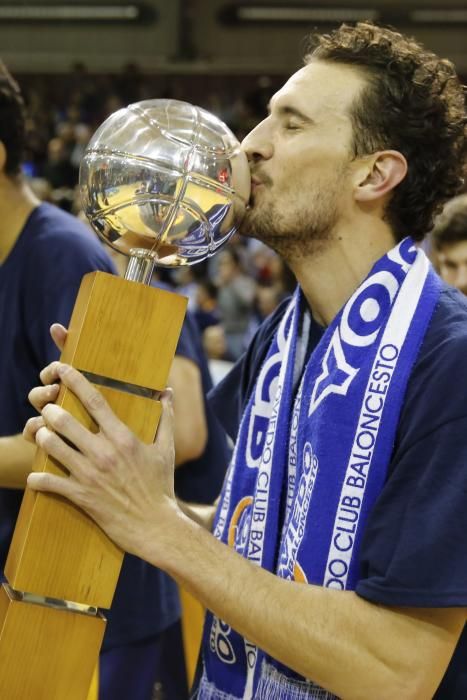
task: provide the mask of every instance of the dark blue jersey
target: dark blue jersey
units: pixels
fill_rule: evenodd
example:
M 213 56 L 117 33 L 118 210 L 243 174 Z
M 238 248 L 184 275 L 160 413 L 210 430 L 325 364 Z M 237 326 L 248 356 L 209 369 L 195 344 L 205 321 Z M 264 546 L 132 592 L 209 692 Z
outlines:
M 59 353 L 50 336 L 49 329 L 52 323 L 59 322 L 67 326 L 83 275 L 94 270 L 113 272 L 112 263 L 95 236 L 82 222 L 52 205 L 45 203 L 33 210 L 13 248 L 0 268 L 0 437 L 21 433 L 27 420 L 36 413 L 27 400 L 29 389 L 40 384 L 39 373 L 47 364 L 58 358 Z M 4 564 L 22 496 L 22 491 L 0 489 L 0 572 Z
M 386 483 L 370 516 L 363 536 L 360 554 L 361 574 L 356 593 L 372 602 L 393 606 L 436 607 L 467 606 L 467 548 L 464 541 L 467 528 L 467 345 L 467 299 L 451 288 L 444 286 L 409 381 L 394 445 Z M 235 440 L 241 415 L 252 390 L 274 334 L 287 305 L 285 301 L 259 329 L 246 354 L 211 394 L 211 404 L 230 436 Z M 450 665 L 436 696 L 438 700 L 467 698 L 467 633 L 465 629 Z M 313 351 L 324 331 L 317 323 L 312 324 L 309 352 Z

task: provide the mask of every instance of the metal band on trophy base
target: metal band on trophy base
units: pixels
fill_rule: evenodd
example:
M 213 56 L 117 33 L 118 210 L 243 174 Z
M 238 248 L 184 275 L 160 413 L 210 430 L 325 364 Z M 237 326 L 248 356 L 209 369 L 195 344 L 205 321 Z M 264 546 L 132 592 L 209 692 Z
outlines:
M 0 589 L 0 651 L 1 657 L 0 670 L 0 696 L 6 700 L 79 700 L 84 700 L 87 696 L 93 669 L 101 645 L 105 627 L 105 620 L 100 612 L 90 615 L 74 610 L 41 604 L 22 599 L 5 584 Z

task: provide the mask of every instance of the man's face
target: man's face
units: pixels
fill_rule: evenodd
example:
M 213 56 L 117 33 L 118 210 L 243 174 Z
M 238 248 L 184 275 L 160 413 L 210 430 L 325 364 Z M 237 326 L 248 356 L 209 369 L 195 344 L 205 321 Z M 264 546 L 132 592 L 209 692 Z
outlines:
M 242 145 L 249 159 L 252 177 L 252 191 L 251 204 L 240 230 L 241 234 L 260 238 L 287 259 L 314 249 L 330 239 L 336 223 L 344 216 L 352 201 L 351 165 L 352 157 L 352 128 L 349 108 L 365 84 L 364 76 L 351 66 L 314 61 L 295 73 L 271 100 L 269 116 L 246 137 Z
M 441 277 L 449 284 L 457 288 L 467 296 L 467 240 L 443 246 L 438 253 L 439 269 Z

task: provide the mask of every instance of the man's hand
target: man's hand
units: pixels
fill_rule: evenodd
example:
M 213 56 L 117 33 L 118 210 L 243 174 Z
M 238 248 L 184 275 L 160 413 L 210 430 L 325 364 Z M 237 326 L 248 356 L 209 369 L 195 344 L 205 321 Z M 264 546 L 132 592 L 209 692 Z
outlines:
M 62 325 L 54 322 L 50 328 L 50 333 L 53 340 L 58 349 L 62 352 L 64 348 L 65 342 L 68 334 L 68 330 Z
M 0 437 L 0 488 L 25 489 L 27 477 L 30 472 L 35 453 L 34 446 L 25 441 L 23 435 L 18 434 Z M 51 334 L 53 339 L 59 350 L 62 350 L 67 334 L 66 329 L 59 324 L 54 324 L 51 328 Z M 55 401 L 58 393 L 58 386 L 56 385 L 48 388 L 43 397 L 43 404 Z M 37 417 L 35 421 L 36 429 L 41 425 L 43 425 L 43 421 L 41 417 Z
M 176 467 L 181 466 L 186 462 L 197 459 L 201 456 L 206 446 L 208 435 L 201 372 L 194 362 L 182 356 L 175 355 L 169 374 L 168 383 L 174 390 L 173 406 L 174 410 L 174 437 L 176 456 Z M 50 329 L 51 336 L 59 350 L 63 350 L 68 333 L 67 329 L 60 324 L 53 324 Z
M 33 389 L 30 394 L 31 403 L 41 412 L 41 416 L 29 420 L 24 431 L 25 438 L 36 443 L 71 472 L 68 478 L 46 473 L 31 473 L 27 485 L 37 490 L 54 492 L 67 498 L 87 512 L 118 545 L 144 558 L 146 542 L 151 541 L 151 558 L 154 564 L 157 557 L 157 545 L 163 546 L 163 533 L 168 520 L 179 512 L 174 495 L 173 477 L 174 465 L 173 418 L 171 392 L 167 391 L 162 396 L 163 409 L 155 444 L 149 445 L 142 443 L 114 414 L 100 392 L 75 369 L 56 361 L 41 372 L 41 379 L 46 386 Z M 72 416 L 62 408 L 47 402 L 54 399 L 56 379 L 60 381 L 76 395 L 100 429 L 96 435 L 86 429 Z

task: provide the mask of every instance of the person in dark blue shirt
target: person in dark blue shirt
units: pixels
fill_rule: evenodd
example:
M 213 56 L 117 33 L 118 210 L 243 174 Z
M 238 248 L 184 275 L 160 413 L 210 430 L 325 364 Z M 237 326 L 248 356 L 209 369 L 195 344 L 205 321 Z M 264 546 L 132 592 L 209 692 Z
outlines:
M 402 34 L 364 21 L 316 37 L 304 64 L 271 99 L 269 114 L 242 143 L 250 164 L 253 196 L 239 230 L 272 246 L 290 266 L 299 285 L 290 302 L 259 330 L 246 357 L 219 388 L 214 408 L 237 441 L 218 505 L 203 522 L 173 496 L 173 421 L 170 392 L 163 396 L 164 409 L 154 448 L 146 449 L 102 402 L 91 413 L 103 433 L 79 432 L 74 417 L 47 403 L 48 384 L 58 378 L 87 405 L 99 395 L 80 373 L 64 364 L 49 366 L 31 397 L 42 415 L 27 425 L 24 433 L 67 466 L 74 479 L 32 473 L 27 481 L 33 488 L 57 493 L 88 509 L 106 533 L 123 547 L 162 568 L 188 587 L 208 608 L 200 669 L 194 696 L 202 700 L 354 698 L 455 699 L 467 696 L 464 633 L 467 607 L 466 522 L 467 466 L 467 308 L 463 296 L 442 284 L 419 245 L 440 207 L 461 189 L 466 126 L 463 90 L 453 66 Z M 149 502 L 127 479 L 125 513 L 112 492 L 128 470 L 153 488 Z M 99 449 L 111 450 L 115 467 L 104 475 Z M 53 432 L 58 423 L 81 455 Z
M 0 335 L 2 346 L 0 369 L 0 557 L 0 580 L 35 449 L 21 435 L 25 423 L 35 412 L 27 398 L 44 365 L 58 358 L 59 352 L 48 331 L 52 323 L 68 324 L 83 274 L 97 270 L 114 273 L 116 268 L 95 235 L 78 219 L 48 203 L 40 203 L 30 189 L 20 170 L 24 135 L 23 103 L 18 86 L 3 67 L 0 72 L 0 215 L 2 221 L 0 239 Z M 134 699 L 151 700 L 154 683 L 158 681 L 173 700 L 183 700 L 187 697 L 186 676 L 180 628 L 180 604 L 177 586 L 170 576 L 129 554 L 124 560 L 111 610 L 104 612 L 108 620 L 100 660 L 99 697 L 103 700 Z M 187 317 L 183 326 L 170 376 L 179 396 L 177 439 L 177 488 L 182 498 L 211 503 L 219 494 L 228 458 L 225 436 L 205 398 L 212 385 L 199 335 L 192 319 Z
M 398 428 L 385 489 L 367 525 L 361 551 L 361 579 L 355 591 L 367 600 L 385 605 L 435 607 L 443 604 L 464 607 L 467 587 L 467 553 L 465 549 L 465 533 L 467 529 L 465 450 L 458 450 L 467 437 L 467 405 L 464 392 L 452 391 L 461 377 L 467 377 L 467 302 L 462 295 L 446 285 L 430 324 L 410 379 Z M 210 403 L 230 438 L 236 440 L 241 419 L 272 341 L 288 304 L 287 299 L 264 323 L 253 339 L 247 351 L 224 380 L 210 393 Z M 442 683 L 435 697 L 454 700 L 467 694 L 467 627 L 465 627 Z M 315 322 L 310 330 L 307 353 L 311 354 L 323 336 L 324 327 Z M 439 472 L 439 462 L 446 466 Z
M 13 489 L 23 488 L 34 452 L 21 436 L 23 421 L 33 415 L 27 396 L 29 389 L 35 384 L 42 365 L 56 358 L 58 353 L 49 333 L 50 324 L 58 318 L 67 323 L 83 276 L 93 270 L 114 271 L 111 261 L 87 228 L 75 218 L 47 203 L 39 203 L 20 171 L 25 139 L 25 121 L 23 101 L 18 87 L 4 66 L 0 65 L 0 210 L 1 222 L 0 245 L 0 334 L 2 345 L 0 372 L 0 484 L 14 490 L 0 490 L 0 560 L 2 569 L 22 494 Z

